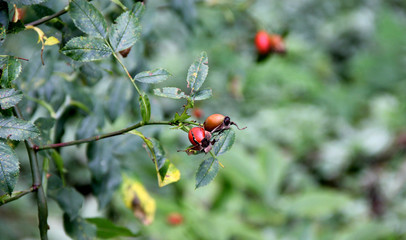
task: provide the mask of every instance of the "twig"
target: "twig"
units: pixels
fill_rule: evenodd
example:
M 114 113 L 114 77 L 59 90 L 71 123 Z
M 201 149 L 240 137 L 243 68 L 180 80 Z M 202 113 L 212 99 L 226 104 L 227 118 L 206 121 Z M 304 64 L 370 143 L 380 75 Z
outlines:
M 41 178 L 41 174 L 38 163 L 37 154 L 33 147 L 35 145 L 31 139 L 27 139 L 25 143 L 29 159 L 32 176 L 32 187 L 37 189 L 36 194 L 38 211 L 39 227 L 40 234 L 41 240 L 48 240 L 47 235 L 48 227 L 47 221 L 48 213 L 47 202 L 43 188 L 41 184 L 42 179 Z M 14 111 L 18 118 L 23 119 L 22 113 L 19 108 L 15 106 Z
M 36 26 L 44 23 L 52 19 L 60 16 L 64 14 L 68 11 L 66 6 L 64 9 L 54 14 L 47 16 L 44 17 L 35 21 L 31 22 L 27 24 L 24 25 L 26 26 L 30 26 L 28 25 L 35 26 Z
M 101 140 L 102 139 L 111 137 L 123 134 L 128 132 L 134 129 L 147 125 L 172 125 L 172 123 L 168 121 L 156 121 L 152 122 L 147 122 L 149 123 L 140 122 L 136 124 L 130 126 L 126 128 L 120 130 L 91 137 L 72 141 L 59 143 L 51 144 L 40 146 L 34 145 L 33 148 L 36 151 L 44 150 L 47 149 L 64 147 L 74 145 L 76 145 L 89 142 Z
M 37 190 L 37 187 L 34 187 L 34 186 L 29 189 L 21 191 L 13 192 L 12 196 L 4 199 L 0 199 L 0 206 L 18 199 L 29 193 L 33 192 Z

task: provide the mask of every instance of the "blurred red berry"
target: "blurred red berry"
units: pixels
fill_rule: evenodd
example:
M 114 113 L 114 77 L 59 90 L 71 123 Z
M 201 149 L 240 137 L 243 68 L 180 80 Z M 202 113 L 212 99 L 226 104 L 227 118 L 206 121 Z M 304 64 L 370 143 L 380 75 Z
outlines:
M 268 54 L 271 48 L 271 44 L 268 33 L 266 31 L 260 30 L 262 31 L 258 31 L 255 37 L 255 43 L 257 50 L 259 54 Z
M 286 49 L 285 44 L 283 38 L 279 35 L 269 35 L 269 38 L 271 51 L 278 53 L 285 53 Z
M 179 225 L 183 223 L 183 216 L 179 213 L 171 213 L 167 216 L 167 220 L 168 224 L 173 225 Z
M 192 115 L 197 118 L 199 119 L 202 118 L 203 114 L 203 110 L 199 108 L 194 108 L 192 112 Z

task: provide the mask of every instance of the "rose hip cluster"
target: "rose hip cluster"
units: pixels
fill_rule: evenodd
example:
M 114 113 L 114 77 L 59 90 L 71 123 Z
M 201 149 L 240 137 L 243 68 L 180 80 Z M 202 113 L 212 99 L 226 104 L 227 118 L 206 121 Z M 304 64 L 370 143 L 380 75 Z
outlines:
M 188 137 L 193 146 L 185 151 L 189 154 L 195 153 L 196 151 L 201 152 L 207 153 L 211 151 L 212 147 L 215 143 L 217 139 L 213 139 L 214 134 L 218 134 L 222 132 L 227 129 L 229 129 L 231 125 L 235 125 L 239 130 L 246 129 L 244 128 L 240 129 L 237 124 L 231 121 L 230 117 L 219 114 L 212 114 L 207 118 L 203 124 L 203 127 L 193 127 L 189 132 Z

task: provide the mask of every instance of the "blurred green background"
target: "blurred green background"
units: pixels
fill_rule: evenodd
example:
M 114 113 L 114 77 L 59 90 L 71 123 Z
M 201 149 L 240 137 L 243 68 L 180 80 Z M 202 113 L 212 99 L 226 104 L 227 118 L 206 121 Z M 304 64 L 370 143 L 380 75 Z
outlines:
M 160 139 L 169 159 L 181 170 L 181 181 L 162 188 L 157 187 L 155 170 L 140 140 L 133 136 L 122 136 L 103 142 L 115 144 L 114 155 L 119 161 L 122 172 L 139 178 L 157 202 L 155 221 L 150 226 L 143 226 L 124 205 L 118 191 L 114 193 L 112 202 L 103 209 L 98 209 L 97 201 L 89 192 L 90 173 L 86 166 L 86 146 L 63 148 L 61 152 L 67 171 L 67 180 L 87 197 L 81 213 L 83 217 L 107 216 L 117 223 L 145 233 L 140 239 L 279 239 L 406 239 L 406 45 L 406 3 L 402 0 L 353 1 L 293 0 L 277 1 L 257 0 L 215 0 L 199 1 L 190 0 L 146 1 L 146 12 L 142 20 L 143 36 L 124 61 L 132 73 L 159 67 L 167 69 L 174 77 L 156 87 L 175 86 L 185 90 L 187 69 L 201 51 L 207 51 L 209 59 L 209 75 L 203 87 L 213 89 L 213 98 L 195 104 L 204 113 L 199 122 L 214 113 L 223 113 L 247 130 L 236 131 L 236 141 L 232 149 L 219 159 L 225 167 L 208 187 L 195 190 L 194 175 L 202 157 L 176 152 L 188 145 L 186 134 L 166 127 L 148 126 L 140 130 L 147 136 L 154 136 Z M 36 91 L 36 96 L 60 106 L 67 94 L 57 94 L 64 90 L 54 86 L 61 82 L 82 86 L 80 91 L 68 95 L 85 103 L 87 97 L 104 105 L 114 104 L 115 110 L 103 110 L 110 119 L 96 131 L 103 132 L 119 129 L 138 121 L 138 104 L 126 80 L 111 73 L 115 68 L 109 61 L 69 66 L 63 61 L 52 63 L 53 59 L 64 59 L 56 47 L 49 47 L 45 53 L 45 67 L 24 66 L 19 84 L 24 91 L 32 91 L 29 86 L 53 88 L 52 93 Z M 36 209 L 33 197 L 28 196 L 0 208 L 0 230 L 2 239 L 28 239 L 37 237 Z M 262 29 L 277 34 L 285 34 L 286 55 L 273 55 L 258 63 L 254 40 L 256 32 Z M 35 33 L 26 31 L 10 37 L 3 46 L 15 55 L 30 58 L 39 54 Z M 186 102 L 156 98 L 151 94 L 152 120 L 170 119 Z M 49 239 L 64 239 L 61 212 L 54 201 L 50 200 Z M 75 114 L 66 124 L 64 140 L 74 139 L 84 115 Z M 117 16 L 121 11 L 114 3 L 107 1 L 92 1 L 108 17 Z M 17 191 L 30 185 L 29 161 L 21 161 L 21 171 Z M 50 1 L 44 4 L 57 12 L 66 5 L 66 1 Z M 168 216 L 178 212 L 184 219 L 177 226 L 168 222 Z M 44 25 L 43 30 L 60 38 L 60 32 Z M 35 106 L 33 119 L 44 115 L 44 111 Z M 38 18 L 29 8 L 26 23 Z M 80 74 L 68 79 L 73 69 L 81 69 Z M 109 87 L 112 81 L 120 81 L 113 90 Z M 83 69 L 99 69 L 85 75 Z M 113 95 L 125 98 L 115 102 Z M 130 7 L 133 1 L 123 1 Z M 26 158 L 22 150 L 19 159 Z M 148 86 L 142 86 L 148 92 Z

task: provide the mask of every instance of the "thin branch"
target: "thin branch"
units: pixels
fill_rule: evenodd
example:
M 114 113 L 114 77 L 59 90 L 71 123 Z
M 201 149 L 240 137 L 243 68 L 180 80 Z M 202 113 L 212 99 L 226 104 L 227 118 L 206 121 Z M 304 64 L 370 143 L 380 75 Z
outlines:
M 60 16 L 64 14 L 68 11 L 66 6 L 64 9 L 54 14 L 47 16 L 44 17 L 35 21 L 31 22 L 27 24 L 24 25 L 26 26 L 30 26 L 28 25 L 35 26 L 36 26 L 44 23 L 52 19 Z
M 171 122 L 167 121 L 156 121 L 152 122 L 147 122 L 149 123 L 140 122 L 136 124 L 130 126 L 126 128 L 120 130 L 91 137 L 72 141 L 59 143 L 51 144 L 40 146 L 34 145 L 33 148 L 36 151 L 55 148 L 65 147 L 73 145 L 76 145 L 89 142 L 97 141 L 102 139 L 111 137 L 123 134 L 140 127 L 147 125 L 173 125 Z
M 12 196 L 4 199 L 0 199 L 0 206 L 18 199 L 29 193 L 33 192 L 37 190 L 37 187 L 32 186 L 30 189 L 25 190 L 21 191 L 13 192 Z
M 45 195 L 44 190 L 41 184 L 42 179 L 41 178 L 41 173 L 39 168 L 37 156 L 37 152 L 33 148 L 35 145 L 31 139 L 27 139 L 25 143 L 29 159 L 32 176 L 32 186 L 37 189 L 36 193 L 38 212 L 39 228 L 41 240 L 47 240 L 48 223 L 47 222 L 48 214 L 47 201 Z M 22 113 L 19 108 L 15 105 L 14 111 L 18 118 L 23 119 Z

